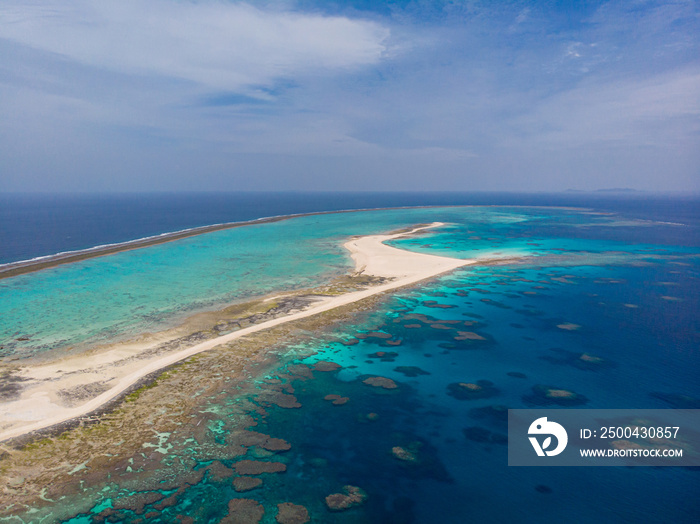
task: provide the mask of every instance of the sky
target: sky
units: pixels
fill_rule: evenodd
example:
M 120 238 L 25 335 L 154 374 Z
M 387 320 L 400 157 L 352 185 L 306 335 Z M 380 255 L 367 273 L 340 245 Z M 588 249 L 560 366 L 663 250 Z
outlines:
M 555 1 L 279 0 L 248 2 L 211 0 L 1 0 L 0 5 L 0 191 L 66 192 L 291 190 L 532 191 L 592 190 L 617 187 L 651 191 L 700 192 L 700 3 L 696 0 Z

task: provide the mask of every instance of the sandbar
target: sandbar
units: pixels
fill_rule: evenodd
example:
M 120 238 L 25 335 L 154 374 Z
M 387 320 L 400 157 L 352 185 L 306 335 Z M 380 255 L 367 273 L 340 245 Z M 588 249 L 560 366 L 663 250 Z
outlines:
M 69 357 L 51 363 L 27 366 L 14 371 L 22 381 L 23 388 L 18 398 L 0 404 L 0 442 L 15 438 L 90 414 L 118 398 L 146 377 L 190 357 L 247 336 L 282 324 L 309 317 L 389 291 L 435 277 L 461 267 L 478 263 L 490 263 L 500 258 L 458 259 L 407 251 L 387 245 L 387 241 L 444 225 L 437 222 L 392 234 L 364 236 L 350 239 L 343 246 L 349 250 L 355 264 L 353 277 L 368 277 L 370 284 L 366 288 L 333 296 L 316 295 L 299 310 L 196 343 L 164 352 L 151 351 L 157 341 L 141 342 L 137 340 L 118 345 L 106 351 Z M 66 404 L 60 392 L 82 387 L 83 396 Z M 91 384 L 100 384 L 91 391 L 87 387 Z

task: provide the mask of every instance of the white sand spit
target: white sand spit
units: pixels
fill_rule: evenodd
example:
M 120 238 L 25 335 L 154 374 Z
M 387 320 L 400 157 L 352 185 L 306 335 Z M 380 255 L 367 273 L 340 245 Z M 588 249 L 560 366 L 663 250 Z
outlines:
M 138 355 L 154 344 L 140 346 L 138 342 L 125 343 L 102 353 L 69 357 L 49 364 L 27 366 L 18 372 L 26 381 L 20 398 L 0 404 L 0 442 L 87 415 L 114 399 L 147 375 L 197 354 L 246 336 L 281 324 L 308 317 L 388 291 L 428 279 L 466 265 L 476 263 L 476 259 L 465 260 L 410 252 L 389 246 L 383 242 L 444 224 L 437 222 L 408 232 L 391 235 L 374 235 L 355 238 L 345 244 L 355 262 L 355 273 L 390 278 L 390 281 L 362 290 L 322 299 L 301 311 L 254 325 L 169 353 L 148 358 Z M 92 397 L 88 394 L 82 403 L 69 406 L 58 396 L 59 391 L 91 384 L 103 384 L 107 391 L 96 391 Z

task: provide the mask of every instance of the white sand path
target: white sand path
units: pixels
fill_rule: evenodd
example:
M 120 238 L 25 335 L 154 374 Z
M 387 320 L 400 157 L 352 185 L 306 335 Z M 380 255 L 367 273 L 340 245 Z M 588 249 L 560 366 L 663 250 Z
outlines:
M 305 318 L 362 300 L 369 297 L 428 279 L 461 267 L 475 263 L 478 259 L 457 259 L 405 251 L 386 245 L 386 241 L 415 233 L 423 229 L 438 227 L 445 224 L 438 222 L 406 232 L 390 235 L 371 235 L 350 240 L 344 245 L 351 253 L 357 273 L 393 279 L 388 282 L 366 289 L 320 300 L 304 310 L 244 328 L 147 361 L 138 361 L 126 366 L 113 366 L 110 370 L 113 374 L 108 380 L 117 381 L 108 390 L 77 406 L 67 407 L 61 404 L 57 396 L 57 389 L 66 386 L 55 380 L 46 380 L 66 371 L 80 371 L 75 378 L 78 384 L 88 382 L 90 376 L 95 376 L 97 367 L 118 361 L 123 352 L 114 350 L 112 355 L 87 356 L 72 359 L 72 363 L 61 362 L 24 368 L 23 373 L 38 382 L 35 386 L 27 388 L 18 400 L 0 404 L 0 442 L 87 415 L 116 398 L 129 388 L 148 375 L 192 356 L 254 333 L 296 320 Z M 100 369 L 99 376 L 104 379 L 104 370 Z

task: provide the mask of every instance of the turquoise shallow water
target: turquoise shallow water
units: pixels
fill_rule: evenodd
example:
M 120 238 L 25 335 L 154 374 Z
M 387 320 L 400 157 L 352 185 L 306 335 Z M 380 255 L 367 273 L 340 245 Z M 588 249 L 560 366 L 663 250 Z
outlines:
M 287 347 L 249 395 L 226 389 L 203 410 L 192 414 L 193 421 L 207 414 L 206 430 L 190 426 L 170 435 L 155 436 L 152 443 L 160 452 L 133 457 L 148 473 L 115 472 L 78 504 L 75 499 L 56 503 L 62 514 L 74 507 L 93 507 L 66 522 L 136 522 L 148 515 L 149 522 L 178 522 L 189 516 L 197 522 L 219 522 L 227 513 L 230 499 L 254 499 L 265 511 L 262 522 L 275 523 L 276 505 L 285 501 L 306 506 L 314 522 L 426 523 L 497 522 L 696 522 L 699 514 L 697 470 L 680 468 L 508 468 L 503 409 L 539 406 L 538 384 L 571 390 L 581 399 L 578 408 L 666 408 L 700 406 L 700 353 L 700 249 L 693 245 L 668 245 L 668 225 L 620 222 L 617 218 L 582 214 L 570 210 L 477 208 L 398 211 L 312 217 L 280 223 L 299 228 L 297 248 L 303 254 L 306 242 L 324 246 L 326 261 L 307 264 L 311 280 L 348 266 L 338 242 L 347 234 L 382 231 L 403 225 L 439 220 L 450 224 L 431 235 L 394 242 L 398 246 L 432 253 L 473 256 L 490 252 L 532 254 L 527 261 L 506 266 L 466 268 L 413 289 L 399 292 L 361 322 L 337 326 L 302 347 Z M 240 405 L 250 401 L 253 430 L 286 440 L 292 448 L 268 454 L 251 445 L 245 456 L 231 457 L 227 447 L 240 419 Z M 236 493 L 231 483 L 238 475 L 216 475 L 213 460 L 233 469 L 240 460 L 259 459 L 285 463 L 286 473 L 259 473 L 264 486 L 245 493 Z M 360 487 L 368 494 L 364 504 L 339 513 L 329 511 L 323 501 L 328 494 L 340 492 L 345 484 Z M 289 409 L 268 401 L 278 379 L 291 387 L 300 407 Z M 465 398 L 454 384 L 482 383 L 484 394 Z M 390 377 L 398 387 L 387 390 L 363 383 L 370 376 Z M 399 446 L 416 454 L 416 462 L 399 461 L 391 450 Z M 335 371 L 311 370 L 319 360 L 339 364 Z M 161 482 L 163 472 L 175 472 L 179 480 L 173 484 Z M 348 400 L 337 406 L 324 397 L 332 393 Z M 313 232 L 305 230 L 303 222 L 312 218 Z M 585 354 L 601 359 L 593 362 L 580 359 Z
M 546 239 L 536 247 L 529 236 L 513 237 L 505 235 L 526 223 L 530 228 L 552 219 L 577 224 L 615 223 L 610 218 L 593 215 L 578 215 L 570 211 L 535 208 L 491 208 L 465 207 L 374 211 L 301 217 L 274 223 L 242 227 L 89 260 L 0 281 L 0 356 L 15 358 L 36 355 L 57 356 L 69 348 L 80 348 L 144 332 L 161 330 L 194 313 L 277 291 L 315 286 L 334 275 L 346 273 L 352 264 L 341 244 L 348 236 L 378 233 L 422 222 L 442 221 L 452 223 L 469 222 L 472 233 L 450 240 L 455 226 L 447 225 L 426 245 L 422 238 L 395 243 L 403 248 L 467 258 L 487 254 L 495 250 L 504 255 L 550 252 L 557 249 L 626 249 L 615 241 L 591 246 L 587 239 Z
M 276 291 L 309 287 L 326 281 L 330 276 L 346 273 L 353 264 L 341 244 L 349 235 L 374 233 L 410 225 L 415 218 L 409 212 L 388 212 L 334 214 L 296 218 L 280 222 L 241 227 L 76 263 L 0 281 L 0 355 L 16 357 L 60 351 L 73 346 L 94 344 L 142 332 L 162 329 L 193 313 Z

